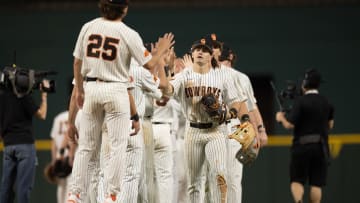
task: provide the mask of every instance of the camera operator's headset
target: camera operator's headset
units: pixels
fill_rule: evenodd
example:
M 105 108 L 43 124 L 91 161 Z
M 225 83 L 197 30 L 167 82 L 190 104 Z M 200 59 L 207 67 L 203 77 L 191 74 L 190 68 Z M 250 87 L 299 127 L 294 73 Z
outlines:
M 22 75 L 22 73 L 21 71 L 17 71 L 16 66 L 17 65 L 13 64 L 14 71 L 10 70 L 6 73 L 8 73 L 8 78 L 12 86 L 13 91 L 15 95 L 19 98 L 29 94 L 32 90 L 32 88 L 35 83 L 35 71 L 30 69 L 26 74 L 26 76 Z M 22 86 L 23 86 L 27 87 L 26 91 L 22 92 L 19 92 L 16 86 L 16 83 L 18 83 Z M 27 82 L 25 81 L 27 80 L 28 84 L 23 84 Z M 24 78 L 27 77 L 29 78 L 27 79 Z

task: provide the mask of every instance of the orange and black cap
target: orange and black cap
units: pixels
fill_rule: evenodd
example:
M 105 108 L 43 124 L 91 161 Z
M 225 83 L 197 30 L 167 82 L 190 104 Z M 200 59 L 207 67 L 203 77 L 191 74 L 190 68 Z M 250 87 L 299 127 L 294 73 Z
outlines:
M 194 42 L 191 48 L 191 52 L 192 51 L 198 48 L 204 48 L 211 54 L 213 53 L 212 49 L 212 45 L 210 41 L 205 39 L 206 38 L 203 38 L 199 40 Z

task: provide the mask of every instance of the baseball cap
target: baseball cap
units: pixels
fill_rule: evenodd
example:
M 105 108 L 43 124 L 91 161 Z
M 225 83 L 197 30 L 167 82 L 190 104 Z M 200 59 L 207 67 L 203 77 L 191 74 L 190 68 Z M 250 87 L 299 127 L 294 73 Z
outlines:
M 205 38 L 201 38 L 200 40 L 194 42 L 191 48 L 191 52 L 192 51 L 197 48 L 204 48 L 208 50 L 211 55 L 213 51 L 212 50 L 212 45 L 210 40 L 208 39 L 207 41 Z
M 231 62 L 231 56 L 233 53 L 233 52 L 227 44 L 223 44 L 222 47 L 221 55 L 219 57 L 219 61 L 230 60 Z
M 108 3 L 112 4 L 121 5 L 128 5 L 129 1 L 130 0 L 107 0 L 108 2 Z
M 320 83 L 325 82 L 322 79 L 321 75 L 316 69 L 312 68 L 310 69 L 309 69 L 305 72 L 305 76 L 303 82 L 303 86 L 306 88 L 319 88 L 320 84 Z
M 211 47 L 213 48 L 217 48 L 222 49 L 222 42 L 218 41 L 218 38 L 216 34 L 214 33 L 210 33 L 212 34 L 207 34 L 204 38 L 210 42 L 211 43 Z

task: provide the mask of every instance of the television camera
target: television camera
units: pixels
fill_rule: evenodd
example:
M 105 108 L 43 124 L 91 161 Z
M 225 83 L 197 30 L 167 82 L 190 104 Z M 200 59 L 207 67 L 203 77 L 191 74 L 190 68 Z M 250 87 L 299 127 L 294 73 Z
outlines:
M 15 95 L 19 98 L 32 93 L 33 90 L 40 89 L 41 83 L 42 85 L 43 80 L 47 80 L 46 77 L 50 75 L 55 75 L 58 73 L 54 71 L 36 71 L 32 69 L 23 68 L 14 64 L 11 66 L 5 66 L 0 72 L 0 89 L 7 89 L 12 90 Z M 49 80 L 49 88 L 43 87 L 42 88 L 43 91 L 49 93 L 54 93 L 56 89 L 55 90 L 56 85 L 54 80 Z

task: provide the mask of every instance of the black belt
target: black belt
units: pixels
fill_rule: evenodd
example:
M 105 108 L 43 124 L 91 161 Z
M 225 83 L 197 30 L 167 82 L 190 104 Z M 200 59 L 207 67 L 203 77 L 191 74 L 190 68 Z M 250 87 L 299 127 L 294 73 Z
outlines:
M 85 80 L 87 82 L 110 82 L 112 81 L 107 81 L 97 78 L 90 77 L 86 77 Z
M 194 128 L 205 129 L 211 128 L 213 125 L 212 123 L 190 123 L 190 126 Z
M 303 145 L 306 144 L 320 143 L 321 141 L 321 135 L 319 134 L 309 134 L 311 135 L 306 135 L 299 137 L 299 144 Z
M 171 125 L 171 123 L 169 122 L 152 122 L 152 124 L 167 124 Z

